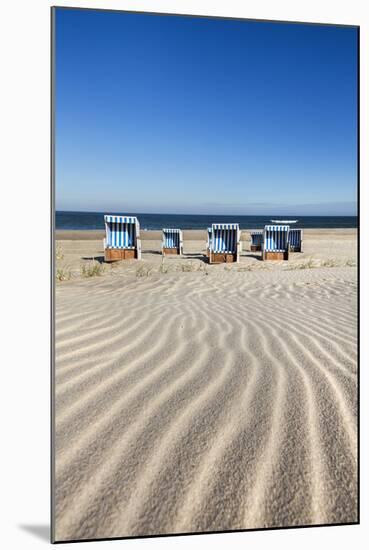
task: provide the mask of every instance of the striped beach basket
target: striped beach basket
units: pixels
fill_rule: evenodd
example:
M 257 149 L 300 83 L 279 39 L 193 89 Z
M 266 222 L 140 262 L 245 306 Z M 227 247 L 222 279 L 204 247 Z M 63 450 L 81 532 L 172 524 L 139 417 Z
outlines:
M 183 255 L 183 239 L 182 230 L 178 229 L 168 228 L 162 228 L 162 255 Z
M 209 263 L 220 263 L 224 262 L 228 263 L 233 262 L 238 262 L 239 260 L 241 244 L 240 243 L 240 235 L 239 224 L 230 223 L 228 224 L 218 224 L 214 223 L 211 228 L 211 234 L 208 234 L 209 252 Z
M 206 246 L 207 252 L 207 256 L 209 259 L 210 255 L 211 242 L 212 236 L 212 227 L 208 227 L 207 230 L 207 248 Z
M 294 228 L 290 228 L 289 235 L 289 237 L 290 251 L 295 252 L 302 252 L 303 250 L 303 231 L 302 229 Z
M 290 229 L 288 225 L 266 225 L 264 229 L 263 235 L 262 254 L 263 260 L 288 260 L 289 256 L 289 233 Z
M 252 251 L 260 251 L 262 250 L 263 236 L 263 231 L 261 230 L 252 230 L 254 231 L 250 231 L 250 236 L 251 240 L 250 249 Z
M 104 215 L 105 229 L 106 236 L 104 240 L 104 249 L 105 261 L 112 261 L 128 259 L 141 259 L 141 245 L 139 221 L 136 217 L 128 216 Z

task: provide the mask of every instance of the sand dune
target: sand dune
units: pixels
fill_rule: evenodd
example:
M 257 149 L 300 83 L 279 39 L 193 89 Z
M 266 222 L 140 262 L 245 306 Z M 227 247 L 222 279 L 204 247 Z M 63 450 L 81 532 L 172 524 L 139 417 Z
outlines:
M 57 286 L 56 333 L 56 540 L 62 540 L 253 528 L 258 527 L 356 522 L 357 492 L 356 267 L 323 268 L 285 271 L 280 269 L 241 272 L 218 265 L 208 271 L 155 273 L 151 277 L 136 278 L 133 268 L 115 270 L 101 278 L 74 281 Z

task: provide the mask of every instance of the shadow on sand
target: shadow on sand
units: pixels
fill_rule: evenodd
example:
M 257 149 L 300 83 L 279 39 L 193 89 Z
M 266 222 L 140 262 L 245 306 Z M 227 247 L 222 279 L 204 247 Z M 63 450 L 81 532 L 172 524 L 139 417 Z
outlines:
M 87 261 L 95 261 L 101 264 L 106 263 L 105 261 L 105 257 L 103 256 L 93 256 L 89 257 L 82 257 L 82 260 Z
M 190 260 L 192 259 L 201 261 L 204 263 L 208 263 L 208 259 L 206 255 L 199 253 L 201 254 L 191 253 L 183 253 L 182 258 L 187 259 L 185 260 Z
M 262 255 L 260 254 L 248 253 L 244 253 L 244 252 L 240 254 L 241 259 L 242 257 L 249 258 L 253 258 L 257 260 L 262 261 Z

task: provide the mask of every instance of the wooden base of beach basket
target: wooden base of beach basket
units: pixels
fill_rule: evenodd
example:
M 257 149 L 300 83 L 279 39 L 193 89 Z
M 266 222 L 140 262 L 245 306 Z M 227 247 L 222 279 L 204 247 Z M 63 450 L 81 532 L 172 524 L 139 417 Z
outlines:
M 105 261 L 107 262 L 125 260 L 133 259 L 137 258 L 137 253 L 136 249 L 105 249 Z
M 297 246 L 295 247 L 291 245 L 290 247 L 290 251 L 293 252 L 302 252 L 301 246 Z
M 263 260 L 288 260 L 289 258 L 289 252 L 287 251 L 283 252 L 265 251 L 264 250 L 263 256 Z
M 237 262 L 237 256 L 236 254 L 228 253 L 213 253 L 211 252 L 209 257 L 210 263 L 230 263 Z
M 162 253 L 164 256 L 167 255 L 180 255 L 180 252 L 178 248 L 162 248 Z
M 250 251 L 252 252 L 261 251 L 262 249 L 261 245 L 250 245 Z

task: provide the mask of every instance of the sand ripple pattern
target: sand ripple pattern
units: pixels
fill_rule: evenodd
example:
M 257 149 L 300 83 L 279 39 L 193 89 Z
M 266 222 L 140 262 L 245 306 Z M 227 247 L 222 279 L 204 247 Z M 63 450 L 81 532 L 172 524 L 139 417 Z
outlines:
M 272 273 L 188 273 L 135 280 L 121 277 L 88 281 L 57 287 L 56 341 L 56 540 L 82 539 L 330 523 L 357 522 L 357 367 L 356 269 L 344 269 L 325 277 L 325 271 L 282 275 L 278 281 Z

